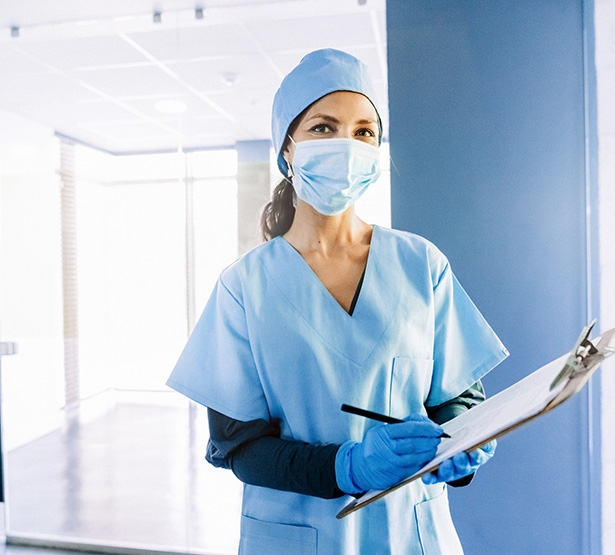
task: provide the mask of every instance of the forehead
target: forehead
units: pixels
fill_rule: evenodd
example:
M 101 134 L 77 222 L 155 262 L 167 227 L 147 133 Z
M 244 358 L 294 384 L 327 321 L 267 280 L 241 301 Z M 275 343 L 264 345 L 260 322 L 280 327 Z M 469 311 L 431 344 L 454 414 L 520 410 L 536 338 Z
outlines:
M 318 100 L 311 105 L 305 113 L 304 120 L 319 114 L 324 114 L 335 117 L 343 117 L 346 119 L 362 119 L 377 120 L 377 114 L 373 105 L 367 97 L 359 93 L 348 91 L 337 91 L 328 94 Z

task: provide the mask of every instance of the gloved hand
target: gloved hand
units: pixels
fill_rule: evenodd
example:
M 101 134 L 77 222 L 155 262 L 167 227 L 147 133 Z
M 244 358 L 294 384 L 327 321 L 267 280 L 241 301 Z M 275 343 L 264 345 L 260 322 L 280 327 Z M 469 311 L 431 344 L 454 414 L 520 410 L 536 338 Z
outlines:
M 375 489 L 385 489 L 410 476 L 434 457 L 443 431 L 441 427 L 424 416 L 415 413 L 402 423 L 384 424 L 370 428 L 361 443 L 348 442 L 342 445 L 336 458 L 336 477 L 340 488 L 347 493 L 357 493 Z
M 442 462 L 439 466 L 436 472 L 426 474 L 422 476 L 423 483 L 432 484 L 439 482 L 452 482 L 476 472 L 478 468 L 484 464 L 493 457 L 497 444 L 497 440 L 492 441 L 469 453 L 461 452 Z

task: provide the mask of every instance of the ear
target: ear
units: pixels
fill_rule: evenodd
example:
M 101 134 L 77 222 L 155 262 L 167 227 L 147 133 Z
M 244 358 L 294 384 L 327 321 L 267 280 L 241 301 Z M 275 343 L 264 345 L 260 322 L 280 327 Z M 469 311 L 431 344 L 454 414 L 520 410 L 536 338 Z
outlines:
M 294 157 L 295 145 L 291 141 L 287 139 L 284 144 L 282 151 L 282 155 L 284 159 L 287 163 L 290 168 Z

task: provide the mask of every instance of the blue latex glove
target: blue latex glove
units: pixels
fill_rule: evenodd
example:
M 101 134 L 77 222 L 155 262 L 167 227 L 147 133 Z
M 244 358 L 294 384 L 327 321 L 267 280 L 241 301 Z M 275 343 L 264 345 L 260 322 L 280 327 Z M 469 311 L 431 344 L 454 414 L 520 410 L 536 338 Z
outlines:
M 415 413 L 402 423 L 386 424 L 373 427 L 367 433 L 361 443 L 348 442 L 341 447 L 336 458 L 336 475 L 340 488 L 347 493 L 358 493 L 374 489 L 379 490 L 386 489 L 413 474 L 434 457 L 443 431 L 441 427 L 424 416 Z
M 439 482 L 452 482 L 476 472 L 480 466 L 484 464 L 493 457 L 498 443 L 494 440 L 469 453 L 462 452 L 457 454 L 441 463 L 436 472 L 426 474 L 422 476 L 423 483 L 432 484 Z

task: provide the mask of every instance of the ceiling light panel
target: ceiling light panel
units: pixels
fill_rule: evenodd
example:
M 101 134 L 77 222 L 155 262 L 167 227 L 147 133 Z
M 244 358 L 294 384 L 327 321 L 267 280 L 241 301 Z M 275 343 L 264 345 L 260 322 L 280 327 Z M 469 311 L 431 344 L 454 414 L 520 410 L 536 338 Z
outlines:
M 121 98 L 126 96 L 160 94 L 172 94 L 178 91 L 178 82 L 154 64 L 149 66 L 125 67 L 118 67 L 107 69 L 73 72 L 74 77 L 90 85 L 108 95 Z
M 20 49 L 41 61 L 63 70 L 85 67 L 93 67 L 117 64 L 129 64 L 147 61 L 142 54 L 137 51 L 116 35 L 75 38 L 68 40 L 50 40 L 24 41 L 19 44 Z
M 175 29 L 163 29 L 128 34 L 129 37 L 160 61 L 176 61 L 180 59 L 187 60 L 197 58 L 220 56 L 228 57 L 230 55 L 253 52 L 254 48 L 254 43 L 246 37 L 241 26 L 233 24 L 213 25 L 203 25 L 183 28 L 180 33 Z
M 29 73 L 33 74 L 44 73 L 48 73 L 49 70 L 31 57 L 22 53 L 17 49 L 3 45 L 0 49 L 0 74 L 4 80 L 8 75 Z
M 0 108 L 4 103 L 14 100 L 22 103 L 28 101 L 43 105 L 48 101 L 61 100 L 68 103 L 78 102 L 83 99 L 85 95 L 78 85 L 67 79 L 64 75 L 49 71 L 44 73 L 32 74 L 16 74 L 3 76 L 0 91 Z

